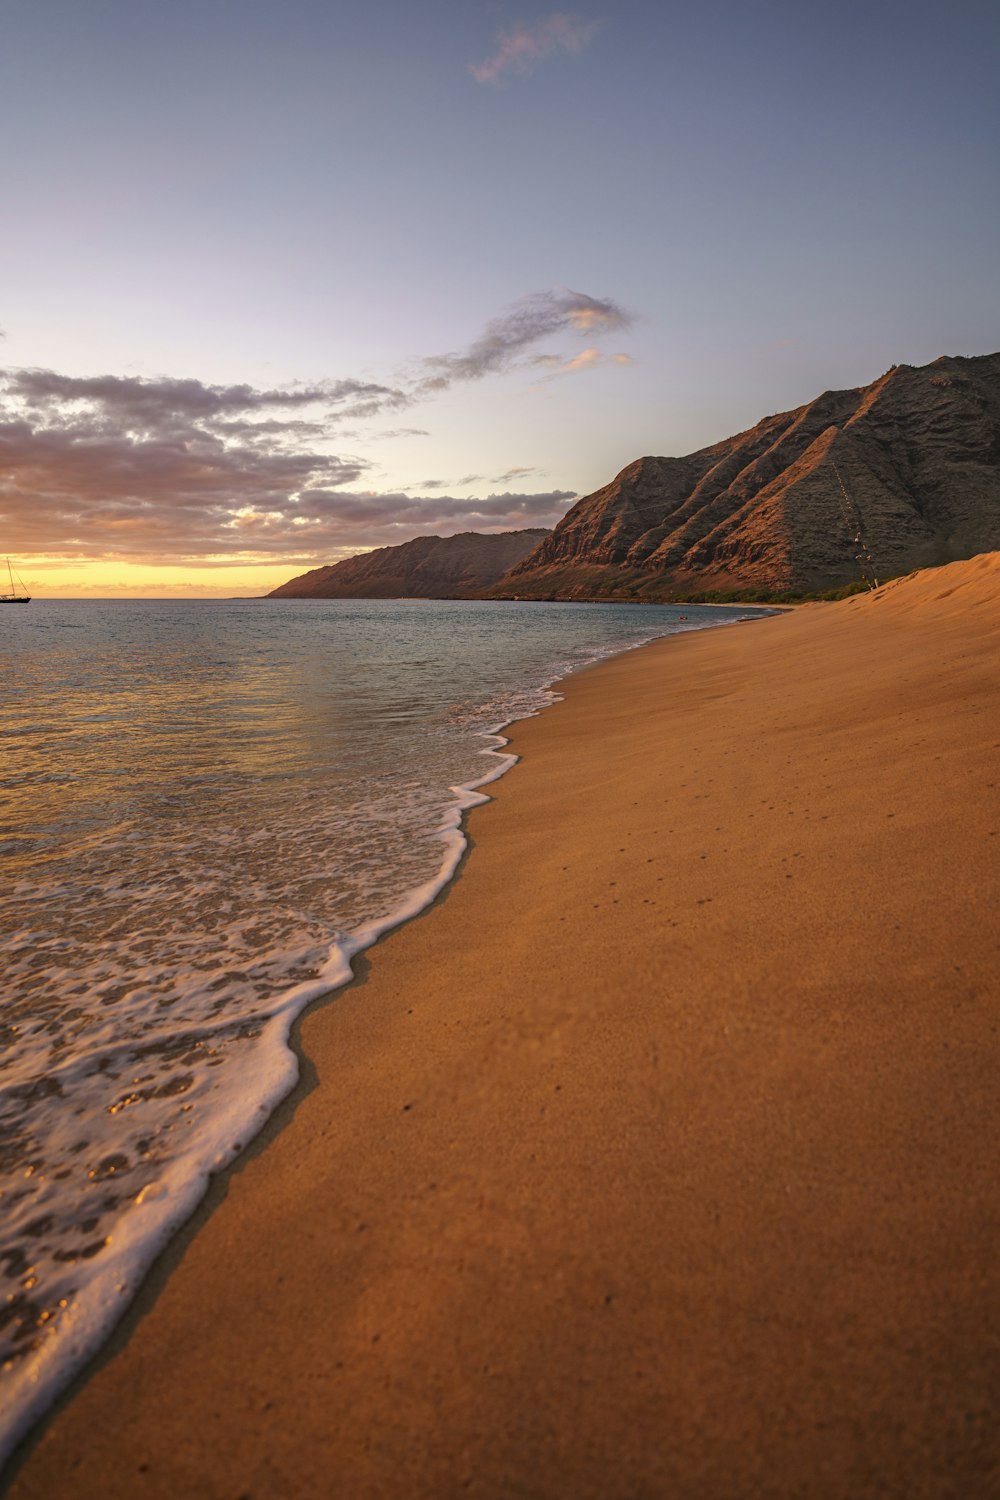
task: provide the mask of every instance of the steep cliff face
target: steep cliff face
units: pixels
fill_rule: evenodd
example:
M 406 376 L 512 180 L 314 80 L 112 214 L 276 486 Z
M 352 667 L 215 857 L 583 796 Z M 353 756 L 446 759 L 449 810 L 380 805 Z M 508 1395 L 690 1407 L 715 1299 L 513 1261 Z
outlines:
M 609 485 L 577 502 L 550 534 L 491 592 L 524 597 L 676 597 L 703 590 L 816 591 L 847 584 L 870 572 L 883 577 L 1000 548 L 1000 358 L 999 354 L 972 358 L 944 357 L 925 367 L 897 366 L 867 388 L 828 392 L 795 411 L 767 417 L 750 430 L 683 458 L 642 458 L 627 466 Z
M 548 534 L 544 529 L 530 529 L 498 534 L 464 533 L 447 538 L 424 537 L 396 546 L 382 548 L 313 570 L 293 579 L 267 595 L 272 598 L 336 598 L 461 597 L 478 595 L 495 583 Z

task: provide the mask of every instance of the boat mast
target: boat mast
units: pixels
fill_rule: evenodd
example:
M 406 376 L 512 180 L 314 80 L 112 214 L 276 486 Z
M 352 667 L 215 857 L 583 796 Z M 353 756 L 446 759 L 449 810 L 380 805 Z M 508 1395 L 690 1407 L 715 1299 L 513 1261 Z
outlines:
M 22 581 L 18 581 L 23 594 L 19 595 L 16 588 L 11 560 L 8 555 L 6 559 L 8 568 L 9 586 L 9 593 L 0 593 L 0 602 L 30 602 L 30 597 Z

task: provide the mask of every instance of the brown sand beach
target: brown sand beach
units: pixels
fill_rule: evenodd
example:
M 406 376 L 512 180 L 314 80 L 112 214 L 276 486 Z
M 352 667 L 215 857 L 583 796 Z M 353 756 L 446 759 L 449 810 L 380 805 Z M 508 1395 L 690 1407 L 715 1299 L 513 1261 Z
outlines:
M 468 818 L 473 850 L 444 899 L 368 953 L 353 984 L 303 1022 L 304 1086 L 168 1254 L 112 1348 L 43 1429 L 9 1485 L 18 1500 L 125 1494 L 138 1497 L 559 1500 L 733 1500 L 737 1497 L 983 1497 L 1000 1495 L 1000 1301 L 996 1172 L 1000 933 L 996 875 L 1000 844 L 1000 553 L 889 584 L 877 594 L 657 643 L 575 677 L 562 703 L 512 733 L 522 762 Z

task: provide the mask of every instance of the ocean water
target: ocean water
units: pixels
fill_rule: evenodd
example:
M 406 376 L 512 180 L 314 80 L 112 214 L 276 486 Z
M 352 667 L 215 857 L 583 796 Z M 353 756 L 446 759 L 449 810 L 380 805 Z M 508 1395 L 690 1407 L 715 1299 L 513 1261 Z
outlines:
M 460 816 L 512 762 L 497 731 L 553 701 L 553 684 L 574 669 L 664 634 L 744 620 L 761 610 L 658 606 L 398 601 L 36 602 L 0 616 L 0 922 L 4 1001 L 0 1058 L 0 1459 L 113 1327 L 156 1253 L 202 1197 L 209 1177 L 233 1159 L 297 1079 L 288 1030 L 305 1004 L 349 978 L 351 955 L 427 904 L 452 874 L 463 850 Z

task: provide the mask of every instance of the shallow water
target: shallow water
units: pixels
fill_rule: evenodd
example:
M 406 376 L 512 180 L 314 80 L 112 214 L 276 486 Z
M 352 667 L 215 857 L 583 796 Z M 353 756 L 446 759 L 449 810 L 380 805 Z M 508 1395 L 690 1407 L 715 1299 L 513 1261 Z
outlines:
M 0 717 L 0 908 L 5 994 L 0 1062 L 0 1268 L 6 1285 L 0 1328 L 3 1394 L 0 1457 L 112 1327 L 158 1248 L 197 1203 L 208 1179 L 247 1142 L 298 1076 L 286 1033 L 305 1003 L 346 979 L 350 954 L 427 903 L 448 877 L 461 852 L 460 810 L 478 797 L 462 791 L 506 768 L 496 729 L 551 702 L 551 684 L 575 668 L 663 634 L 744 619 L 755 611 L 656 606 L 397 601 L 37 602 L 0 620 L 3 713 Z

